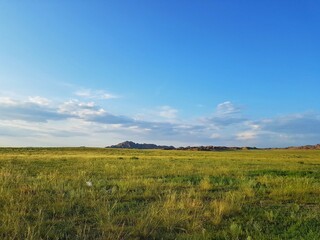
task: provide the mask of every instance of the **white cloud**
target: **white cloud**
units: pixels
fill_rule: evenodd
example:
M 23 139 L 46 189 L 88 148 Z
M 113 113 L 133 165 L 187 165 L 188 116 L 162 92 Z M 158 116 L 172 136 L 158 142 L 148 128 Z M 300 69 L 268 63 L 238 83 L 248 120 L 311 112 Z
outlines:
M 76 99 L 58 102 L 38 96 L 21 100 L 5 97 L 0 97 L 0 145 L 5 145 L 6 142 L 15 142 L 22 144 L 39 146 L 44 145 L 74 146 L 81 145 L 102 146 L 130 139 L 138 141 L 167 144 L 184 145 L 225 145 L 248 146 L 281 146 L 311 144 L 320 142 L 320 115 L 316 113 L 310 113 L 290 115 L 265 119 L 249 119 L 245 118 L 239 108 L 230 102 L 225 102 L 217 106 L 217 111 L 210 117 L 205 117 L 200 120 L 180 120 L 177 115 L 178 111 L 170 106 L 157 107 L 153 110 L 137 119 L 130 116 L 123 116 L 113 114 L 93 101 L 81 101 Z
M 306 113 L 302 114 L 298 114 L 283 116 L 271 119 L 267 119 L 261 122 L 260 124 L 262 129 L 266 131 L 267 131 L 290 134 L 312 134 L 310 135 L 316 134 L 320 135 L 320 117 L 318 114 L 312 113 Z
M 169 106 L 162 106 L 158 108 L 158 115 L 161 117 L 168 119 L 175 119 L 177 116 L 178 110 L 173 108 Z
M 178 110 L 170 106 L 158 106 L 160 107 L 156 107 L 153 109 L 145 109 L 140 112 L 141 113 L 135 115 L 134 118 L 137 121 L 159 122 L 171 122 L 171 123 L 180 121 L 178 118 Z
M 57 120 L 64 119 L 69 117 L 69 113 L 59 113 L 56 108 L 49 106 L 45 104 L 44 99 L 39 100 L 39 98 L 32 98 L 24 101 L 17 100 L 10 98 L 0 98 L 0 119 L 7 120 L 21 120 L 33 122 L 45 122 L 49 120 Z
M 119 97 L 113 94 L 109 93 L 108 93 L 103 90 L 96 90 L 86 89 L 82 89 L 75 92 L 75 94 L 76 96 L 89 99 L 96 99 L 105 100 L 118 98 Z
M 215 133 L 211 134 L 210 138 L 215 139 L 219 139 L 223 136 L 220 135 L 222 134 Z
M 226 115 L 238 113 L 240 112 L 240 108 L 236 106 L 231 102 L 229 101 L 225 101 L 225 102 L 218 104 L 217 108 L 216 109 L 216 115 Z
M 30 103 L 34 103 L 38 105 L 45 105 L 43 106 L 49 105 L 51 101 L 46 98 L 44 98 L 39 96 L 35 96 L 33 97 L 29 97 L 28 99 Z
M 15 105 L 16 103 L 16 101 L 11 98 L 7 97 L 0 97 L 0 104 L 3 105 Z
M 213 114 L 212 116 L 202 119 L 203 123 L 211 124 L 217 127 L 218 128 L 223 128 L 231 126 L 231 125 L 242 124 L 247 120 L 242 114 L 240 107 L 235 106 L 232 102 L 228 101 L 227 101 L 217 105 L 216 110 Z
M 241 132 L 237 134 L 236 135 L 238 140 L 251 140 L 255 138 L 256 138 L 257 134 L 256 132 L 252 131 L 244 131 L 246 132 Z
M 100 116 L 106 113 L 106 111 L 102 108 L 98 106 L 93 102 L 81 102 L 78 100 L 74 99 L 65 102 L 58 107 L 58 112 L 60 113 L 64 113 L 72 115 L 73 117 L 84 118 L 88 117 L 89 116 Z

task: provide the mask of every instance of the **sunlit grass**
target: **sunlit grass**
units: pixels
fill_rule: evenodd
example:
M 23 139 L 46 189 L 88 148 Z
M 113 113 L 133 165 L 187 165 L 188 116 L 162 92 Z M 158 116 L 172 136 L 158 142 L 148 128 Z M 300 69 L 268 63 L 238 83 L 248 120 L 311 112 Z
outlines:
M 0 149 L 0 239 L 320 239 L 320 151 L 288 150 L 256 151 L 205 152 L 177 151 L 148 151 L 74 148 L 32 149 Z

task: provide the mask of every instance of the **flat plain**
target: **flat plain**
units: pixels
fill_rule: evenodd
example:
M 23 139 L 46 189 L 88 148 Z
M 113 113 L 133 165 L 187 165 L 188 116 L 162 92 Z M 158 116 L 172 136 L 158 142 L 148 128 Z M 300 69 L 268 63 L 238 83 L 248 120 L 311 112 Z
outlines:
M 320 239 L 320 150 L 250 150 L 214 152 L 165 150 L 128 150 L 93 148 L 0 148 L 0 239 L 192 239 Z

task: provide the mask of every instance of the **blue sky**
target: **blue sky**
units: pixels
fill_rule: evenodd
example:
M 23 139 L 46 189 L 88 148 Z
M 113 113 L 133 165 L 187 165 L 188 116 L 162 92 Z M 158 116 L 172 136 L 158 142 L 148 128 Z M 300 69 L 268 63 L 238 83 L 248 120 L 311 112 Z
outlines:
M 0 146 L 103 146 L 127 140 L 180 146 L 191 145 L 213 145 L 275 147 L 320 143 L 320 103 L 319 99 L 320 77 L 320 3 L 314 0 L 298 1 L 97 1 L 0 1 Z

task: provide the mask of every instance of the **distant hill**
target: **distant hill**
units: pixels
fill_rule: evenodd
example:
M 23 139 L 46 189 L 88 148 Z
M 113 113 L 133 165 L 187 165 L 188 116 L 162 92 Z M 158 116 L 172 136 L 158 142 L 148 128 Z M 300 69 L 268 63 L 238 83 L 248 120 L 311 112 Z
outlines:
M 115 145 L 108 146 L 105 148 L 111 148 L 132 149 L 154 149 L 175 150 L 180 150 L 201 151 L 224 151 L 245 150 L 253 150 L 262 149 L 266 150 L 275 149 L 282 149 L 280 148 L 267 148 L 245 147 L 237 147 L 215 146 L 194 146 L 180 147 L 176 148 L 173 146 L 161 146 L 161 145 L 142 143 L 144 144 L 137 143 L 130 141 L 126 141 Z M 320 150 L 320 144 L 315 145 L 298 146 L 282 148 L 283 149 L 293 149 L 316 150 Z
M 172 150 L 176 148 L 172 146 L 162 146 L 154 144 L 149 144 L 145 143 L 141 144 L 139 143 L 135 143 L 131 141 L 126 141 L 121 143 L 120 143 L 116 145 L 112 145 L 107 147 L 108 148 L 117 148 L 134 149 L 159 149 Z
M 258 148 L 254 147 L 235 147 L 217 146 L 192 146 L 194 147 L 189 146 L 187 147 L 180 147 L 176 149 L 179 150 L 183 150 L 200 151 L 225 151 L 242 150 L 254 150 Z
M 316 144 L 318 145 L 307 145 L 303 146 L 289 147 L 286 149 L 299 149 L 310 150 L 314 149 L 312 150 L 320 150 L 320 144 Z
M 175 148 L 174 146 L 161 146 L 161 145 L 142 143 L 144 144 L 137 143 L 130 141 L 126 141 L 115 145 L 108 146 L 105 148 L 111 148 L 132 149 L 154 149 L 175 150 L 181 150 L 202 151 L 220 151 L 241 150 L 249 150 L 256 149 L 258 148 L 246 147 L 236 147 L 216 146 L 192 146 Z

